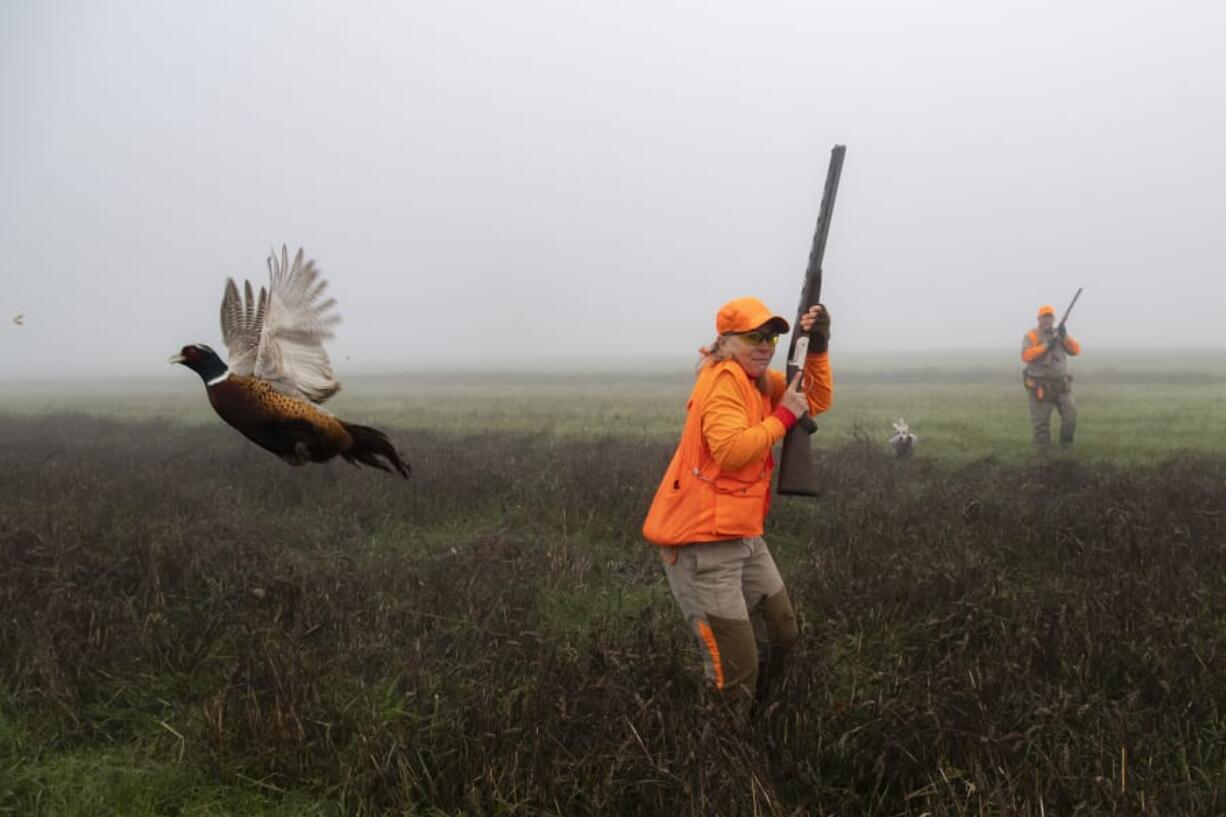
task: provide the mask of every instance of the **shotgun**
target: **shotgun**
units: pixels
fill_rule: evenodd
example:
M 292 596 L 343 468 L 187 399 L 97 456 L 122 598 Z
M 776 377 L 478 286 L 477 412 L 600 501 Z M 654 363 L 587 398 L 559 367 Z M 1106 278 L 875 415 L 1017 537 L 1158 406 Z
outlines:
M 1065 324 L 1072 310 L 1083 291 L 1083 287 L 1079 287 L 1072 300 L 1056 328 L 1055 333 L 1059 342 L 1055 345 L 1062 345 L 1065 330 Z M 1057 346 L 1053 345 L 1044 356 L 1051 353 Z
M 1057 327 L 1057 332 L 1063 329 L 1068 318 L 1072 310 L 1083 291 L 1083 287 L 1079 287 L 1072 300 L 1066 310 Z
M 825 185 L 803 285 L 796 319 L 792 326 L 786 373 L 788 384 L 798 371 L 803 371 L 810 340 L 809 335 L 800 331 L 800 318 L 814 305 L 819 303 L 822 280 L 822 264 L 845 152 L 845 145 L 835 145 L 832 150 Z M 787 432 L 782 444 L 777 491 L 778 495 L 817 496 L 820 490 L 809 438 L 817 429 L 815 422 L 807 414 Z

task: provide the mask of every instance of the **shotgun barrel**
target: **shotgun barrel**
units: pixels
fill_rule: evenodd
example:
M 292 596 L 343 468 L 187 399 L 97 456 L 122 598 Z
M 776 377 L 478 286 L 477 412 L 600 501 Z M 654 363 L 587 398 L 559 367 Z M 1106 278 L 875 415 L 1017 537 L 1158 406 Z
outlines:
M 1058 329 L 1064 327 L 1069 315 L 1083 291 L 1083 287 L 1079 287 L 1058 325 Z
M 1056 328 L 1056 337 L 1059 338 L 1064 329 L 1067 320 L 1072 310 L 1082 293 L 1083 288 L 1079 287 L 1068 307 L 1066 309 L 1059 323 Z M 1053 353 L 1058 347 L 1063 345 L 1060 343 L 1052 343 L 1042 357 L 1045 358 Z
M 820 303 L 824 255 L 845 153 L 845 145 L 835 145 L 832 150 L 826 180 L 795 322 L 793 323 L 787 363 L 787 382 L 791 382 L 797 371 L 803 371 L 810 340 L 809 335 L 800 331 L 800 318 L 814 305 Z M 816 429 L 816 424 L 806 415 L 787 432 L 782 444 L 777 491 L 779 495 L 817 496 L 820 490 L 809 438 Z

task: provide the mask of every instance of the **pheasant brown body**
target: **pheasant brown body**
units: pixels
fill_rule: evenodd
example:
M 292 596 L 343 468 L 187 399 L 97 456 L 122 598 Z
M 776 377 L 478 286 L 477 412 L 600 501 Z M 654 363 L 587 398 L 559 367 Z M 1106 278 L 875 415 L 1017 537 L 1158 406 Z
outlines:
M 341 421 L 333 415 L 309 402 L 276 391 L 268 383 L 251 376 L 232 375 L 207 389 L 210 402 L 220 417 L 258 445 L 294 464 L 302 464 L 306 461 L 324 462 L 339 454 L 347 453 L 353 445 L 353 438 Z

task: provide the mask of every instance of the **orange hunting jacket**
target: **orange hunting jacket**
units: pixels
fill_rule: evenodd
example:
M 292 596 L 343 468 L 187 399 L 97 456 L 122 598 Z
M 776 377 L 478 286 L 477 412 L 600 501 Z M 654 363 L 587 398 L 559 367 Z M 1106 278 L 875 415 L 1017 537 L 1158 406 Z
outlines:
M 769 502 L 770 477 L 774 464 L 770 448 L 786 434 L 784 422 L 772 415 L 787 386 L 783 372 L 769 371 L 768 394 L 760 393 L 741 365 L 730 359 L 702 367 L 687 404 L 687 417 L 679 445 L 663 477 L 642 528 L 646 540 L 665 547 L 762 535 Z M 826 411 L 832 403 L 833 383 L 828 353 L 808 355 L 804 369 L 810 415 Z

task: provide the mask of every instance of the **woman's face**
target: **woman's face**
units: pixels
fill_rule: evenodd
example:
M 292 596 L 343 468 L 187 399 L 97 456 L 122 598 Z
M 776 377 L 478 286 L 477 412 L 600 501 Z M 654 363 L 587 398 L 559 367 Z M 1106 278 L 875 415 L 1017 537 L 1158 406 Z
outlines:
M 768 368 L 774 353 L 778 335 L 771 329 L 760 329 L 753 332 L 725 335 L 725 341 L 729 353 L 745 370 L 751 380 L 759 378 Z

